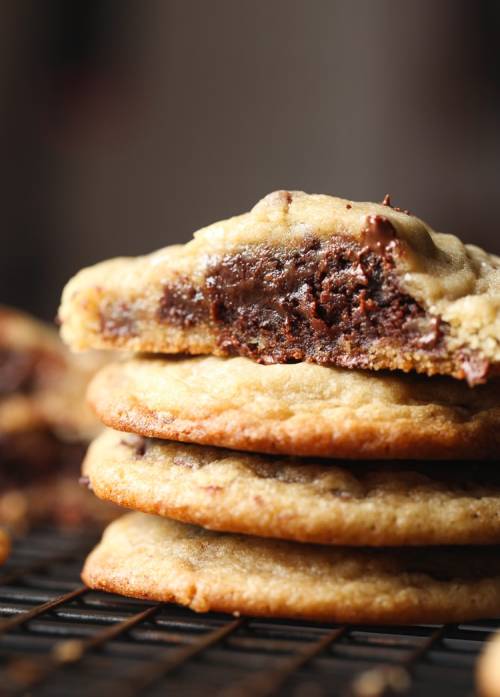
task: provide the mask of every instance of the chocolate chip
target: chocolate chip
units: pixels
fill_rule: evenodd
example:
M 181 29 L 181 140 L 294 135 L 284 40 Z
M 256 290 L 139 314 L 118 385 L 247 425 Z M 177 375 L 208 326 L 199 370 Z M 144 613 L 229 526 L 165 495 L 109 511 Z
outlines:
M 142 457 L 145 455 L 147 448 L 147 440 L 145 437 L 134 434 L 130 434 L 120 440 L 120 444 L 130 448 L 134 449 L 135 453 L 138 457 Z

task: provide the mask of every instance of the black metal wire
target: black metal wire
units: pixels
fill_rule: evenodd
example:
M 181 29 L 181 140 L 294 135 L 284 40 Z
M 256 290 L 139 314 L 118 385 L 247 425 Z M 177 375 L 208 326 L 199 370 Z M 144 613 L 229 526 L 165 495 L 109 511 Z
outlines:
M 0 696 L 11 697 L 29 694 L 38 697 L 119 695 L 129 697 L 140 695 L 224 695 L 228 697 L 263 697 L 268 695 L 319 696 L 407 695 L 431 697 L 451 694 L 461 697 L 473 695 L 475 662 L 484 641 L 500 623 L 494 621 L 438 627 L 345 627 L 252 618 L 235 618 L 219 614 L 197 614 L 173 605 L 156 604 L 90 591 L 81 585 L 79 574 L 84 554 L 95 541 L 85 534 L 63 535 L 50 530 L 37 531 L 14 546 L 13 556 L 0 575 L 0 655 Z

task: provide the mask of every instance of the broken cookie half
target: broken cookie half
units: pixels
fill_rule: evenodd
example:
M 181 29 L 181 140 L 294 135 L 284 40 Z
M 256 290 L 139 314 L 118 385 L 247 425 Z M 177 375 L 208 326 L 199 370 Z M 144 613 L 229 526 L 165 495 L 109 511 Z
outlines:
M 66 286 L 60 311 L 63 339 L 75 349 L 100 348 L 122 348 L 137 352 L 212 354 L 223 356 L 245 356 L 262 363 L 312 362 L 350 368 L 415 370 L 427 374 L 448 374 L 476 385 L 498 371 L 500 360 L 500 259 L 453 236 L 435 232 L 419 219 L 390 205 L 387 199 L 381 204 L 352 202 L 330 196 L 281 191 L 267 195 L 248 213 L 212 225 L 197 232 L 189 244 L 171 246 L 145 257 L 113 259 L 82 271 Z

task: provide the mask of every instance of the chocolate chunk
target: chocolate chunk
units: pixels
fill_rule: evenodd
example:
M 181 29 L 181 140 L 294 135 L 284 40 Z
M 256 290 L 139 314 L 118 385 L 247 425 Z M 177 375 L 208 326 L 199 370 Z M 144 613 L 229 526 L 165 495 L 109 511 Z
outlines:
M 163 296 L 160 301 L 159 314 L 159 319 L 170 323 L 190 327 L 195 325 L 204 319 L 206 315 L 206 309 L 202 293 L 196 291 L 187 281 L 180 279 L 178 283 L 171 285 L 165 287 Z
M 127 434 L 127 436 L 121 439 L 120 444 L 130 448 L 134 450 L 136 456 L 141 457 L 145 455 L 147 448 L 147 439 L 142 436 L 134 434 Z
M 364 244 L 371 250 L 380 254 L 384 254 L 389 246 L 393 244 L 397 237 L 396 231 L 393 225 L 386 217 L 379 215 L 371 215 L 366 217 L 366 225 L 362 232 L 362 239 Z

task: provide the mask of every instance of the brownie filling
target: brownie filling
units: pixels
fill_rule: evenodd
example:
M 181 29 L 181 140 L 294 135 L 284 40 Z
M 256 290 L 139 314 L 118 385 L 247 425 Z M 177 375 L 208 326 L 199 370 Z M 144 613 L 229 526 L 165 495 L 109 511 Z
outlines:
M 400 289 L 395 271 L 394 256 L 401 251 L 393 227 L 384 216 L 369 216 L 361 241 L 339 235 L 324 242 L 312 236 L 297 247 L 287 248 L 264 245 L 248 247 L 213 262 L 208 266 L 203 288 L 198 291 L 181 282 L 166 287 L 159 310 L 160 319 L 179 326 L 189 327 L 201 322 L 209 322 L 217 328 L 219 346 L 226 355 L 242 355 L 266 363 L 283 363 L 307 360 L 322 364 L 334 364 L 346 367 L 369 367 L 370 359 L 367 353 L 371 343 L 381 341 L 402 350 L 408 349 L 439 353 L 443 342 L 443 329 L 438 318 L 431 316 L 410 296 Z

